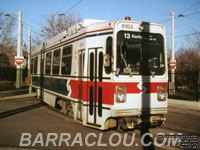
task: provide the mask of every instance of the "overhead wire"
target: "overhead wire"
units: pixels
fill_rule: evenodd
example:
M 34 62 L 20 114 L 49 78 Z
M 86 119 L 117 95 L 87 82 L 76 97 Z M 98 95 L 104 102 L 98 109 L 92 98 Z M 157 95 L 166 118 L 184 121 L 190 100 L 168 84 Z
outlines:
M 196 12 L 194 13 L 183 15 L 186 16 L 195 15 L 200 13 L 200 12 Z
M 181 14 L 182 14 L 195 6 L 198 6 L 196 5 L 200 4 L 200 1 L 194 4 L 188 8 L 182 11 Z
M 64 4 L 57 12 L 57 14 L 59 10 L 60 11 L 65 8 L 65 6 L 71 2 L 71 0 L 68 0 L 70 1 L 66 1 L 68 2 Z
M 64 14 L 68 12 L 78 5 L 78 4 L 82 2 L 84 0 L 80 0 L 76 3 L 66 11 L 62 14 Z
M 31 27 L 33 31 L 38 34 L 41 34 L 39 33 L 40 32 L 40 29 L 39 29 L 23 21 L 22 22 L 22 24 L 29 27 Z M 13 18 L 17 24 L 18 23 L 18 19 L 16 17 L 13 17 L 17 15 L 12 14 L 12 13 L 8 13 L 8 12 L 5 13 L 5 12 L 2 12 L 5 15 L 5 14 L 9 14 L 10 16 L 9 17 Z M 35 30 L 35 31 L 34 30 Z M 38 31 L 39 31 L 39 32 Z
M 198 19 L 200 22 L 200 18 L 192 17 L 187 17 L 186 15 L 186 18 Z
M 194 33 L 181 35 L 174 36 L 177 38 L 179 38 L 187 36 L 200 34 L 200 32 L 196 32 Z M 170 36 L 172 34 L 167 35 Z M 167 38 L 169 38 L 168 36 Z
M 52 14 L 57 15 L 61 14 L 62 13 L 58 13 L 63 9 L 64 9 L 66 5 L 70 3 L 71 0 L 70 0 L 68 1 L 66 2 L 68 3 L 63 4 L 63 6 L 56 11 L 57 12 Z M 51 14 L 46 14 L 44 15 L 40 15 L 43 16 L 51 16 Z
M 166 14 L 168 15 L 166 16 L 171 16 L 171 13 L 167 12 L 157 8 L 151 6 L 141 2 L 140 3 L 145 6 L 160 12 Z M 172 19 L 170 18 L 162 21 L 160 21 L 156 23 L 161 23 L 170 21 Z M 130 0 L 136 2 L 137 4 L 136 0 Z
M 200 4 L 200 1 L 194 4 L 188 8 L 182 11 L 180 14 L 182 14 L 187 11 L 194 7 L 194 6 L 198 6 L 196 5 Z M 192 15 L 199 14 L 200 12 L 194 12 L 196 13 L 192 13 L 184 15 L 184 17 Z M 157 22 L 160 23 L 171 21 L 171 18 L 161 21 Z M 175 16 L 174 19 L 180 18 L 180 16 Z M 146 5 L 146 4 L 145 3 L 145 5 Z M 160 11 L 161 11 L 161 10 L 160 9 Z
M 188 8 L 182 11 L 179 15 L 174 17 L 174 19 L 180 18 L 181 17 L 190 18 L 194 18 L 194 17 L 190 17 L 188 16 L 199 14 L 200 12 L 196 12 L 183 15 L 185 14 L 182 13 L 184 13 L 192 8 L 197 5 L 200 4 L 200 2 L 198 2 L 194 4 Z M 178 38 L 181 38 L 193 35 L 200 35 L 200 32 L 197 32 L 188 34 L 179 35 L 173 36 L 177 39 Z M 169 18 L 169 19 L 161 21 L 159 23 L 171 21 L 171 18 Z M 168 39 L 172 37 L 170 36 L 173 34 L 168 34 L 166 38 Z M 200 18 L 195 18 L 196 19 L 200 19 Z M 181 15 L 183 16 L 180 16 Z
M 187 25 L 199 23 L 199 21 L 195 21 L 191 22 L 182 24 L 179 28 L 185 27 L 185 25 Z M 167 26 L 164 27 L 167 29 L 171 28 L 171 25 Z M 197 19 L 197 18 L 196 17 L 196 19 Z M 199 19 L 200 19 L 200 18 L 199 17 Z
M 141 2 L 140 0 L 140 4 L 141 4 L 152 9 L 162 12 L 162 13 L 170 15 L 171 14 L 167 12 L 157 8 L 151 6 Z M 139 2 L 134 1 L 136 0 L 130 0 L 136 2 L 137 3 Z
M 23 21 L 22 21 L 22 24 L 23 24 L 28 26 L 31 27 L 32 31 L 34 31 L 36 34 L 40 35 L 40 33 L 39 32 L 41 32 L 41 30 Z M 71 7 L 68 10 L 64 12 L 65 13 L 69 12 L 70 10 L 72 10 L 73 8 L 76 7 L 80 2 L 82 2 L 83 0 L 80 0 Z M 3 14 L 10 14 L 10 17 L 13 17 L 15 19 L 15 21 L 18 21 L 16 17 L 13 17 L 13 16 L 16 16 L 14 14 L 6 12 L 6 13 L 2 12 Z M 13 16 L 11 16 L 12 14 Z M 34 30 L 35 30 L 35 31 Z
M 34 27 L 27 23 L 23 22 L 23 24 L 25 24 L 27 26 L 31 27 L 32 32 L 36 33 L 36 34 L 41 35 L 41 33 L 38 33 L 41 32 L 41 30 L 35 27 Z M 80 4 L 83 0 L 80 0 L 68 9 L 67 9 L 67 11 L 64 12 L 63 14 L 65 14 L 74 8 L 74 7 L 76 7 L 77 5 Z M 70 0 L 68 2 L 70 2 Z M 38 31 L 40 31 L 38 32 Z M 64 8 L 64 7 L 63 7 Z
M 193 13 L 184 15 L 184 17 L 188 18 L 186 17 L 190 18 L 187 16 L 190 16 L 195 14 L 199 14 L 200 12 L 195 12 L 197 13 Z M 171 21 L 171 18 L 157 22 L 160 23 Z M 175 16 L 174 19 L 181 18 L 179 16 Z M 198 17 L 197 19 L 199 19 Z
M 37 35 L 41 35 L 40 31 L 41 33 L 41 30 L 23 21 L 22 20 L 22 24 L 24 24 L 26 26 L 31 27 L 31 31 L 37 34 Z M 73 9 L 75 7 L 82 1 L 84 0 L 80 0 L 76 3 L 66 11 L 63 13 L 66 13 Z M 10 17 L 14 18 L 14 20 L 17 21 L 19 20 L 15 17 L 14 17 L 15 15 L 11 13 L 5 12 L 7 13 L 1 12 L 4 14 L 10 14 Z

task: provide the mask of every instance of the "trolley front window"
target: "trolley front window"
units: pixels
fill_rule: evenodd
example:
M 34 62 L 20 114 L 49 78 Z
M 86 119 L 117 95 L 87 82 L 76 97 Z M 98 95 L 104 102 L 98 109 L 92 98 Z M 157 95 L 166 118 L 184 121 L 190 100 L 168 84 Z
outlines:
M 119 74 L 124 75 L 160 75 L 164 74 L 165 69 L 164 52 L 164 43 L 162 35 L 158 34 L 148 33 L 135 32 L 127 31 L 119 31 L 117 35 L 117 67 L 119 71 Z

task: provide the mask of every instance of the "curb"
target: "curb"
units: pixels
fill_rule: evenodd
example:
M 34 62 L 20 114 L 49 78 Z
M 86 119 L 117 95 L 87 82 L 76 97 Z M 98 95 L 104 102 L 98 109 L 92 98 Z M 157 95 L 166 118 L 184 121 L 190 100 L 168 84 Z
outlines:
M 24 94 L 28 94 L 29 93 L 29 89 L 21 89 L 17 90 L 7 91 L 0 92 L 0 98 L 5 97 L 11 96 Z
M 190 101 L 182 100 L 172 99 L 168 99 L 168 104 L 171 105 L 176 105 L 188 107 L 196 109 L 199 109 L 200 111 L 200 102 Z
M 33 93 L 29 94 L 30 93 L 26 94 L 15 95 L 4 97 L 0 97 L 0 101 L 3 100 L 17 99 L 20 98 L 32 97 L 36 96 L 36 93 L 32 92 Z

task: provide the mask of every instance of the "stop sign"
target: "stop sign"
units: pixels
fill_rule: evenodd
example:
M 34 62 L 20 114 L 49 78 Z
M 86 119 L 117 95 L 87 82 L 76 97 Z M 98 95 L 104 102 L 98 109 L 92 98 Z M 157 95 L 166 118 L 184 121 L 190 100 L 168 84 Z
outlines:
M 170 60 L 170 69 L 176 69 L 176 60 Z
M 15 56 L 15 63 L 16 65 L 20 65 L 23 64 L 24 60 L 24 57 L 22 56 Z

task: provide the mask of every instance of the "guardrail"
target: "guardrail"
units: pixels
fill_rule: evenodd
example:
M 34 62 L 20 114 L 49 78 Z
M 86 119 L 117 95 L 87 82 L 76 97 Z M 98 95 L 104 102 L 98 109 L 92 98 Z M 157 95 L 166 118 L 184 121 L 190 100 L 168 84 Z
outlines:
M 0 91 L 6 91 L 13 90 L 15 89 L 16 77 L 16 68 L 8 67 L 0 67 Z M 23 87 L 21 88 L 25 88 L 24 87 L 28 86 L 28 82 L 27 73 L 28 73 L 27 69 L 24 69 L 23 72 Z
M 175 82 L 173 85 L 171 82 L 171 72 L 169 72 L 169 81 L 168 92 L 168 96 L 169 98 L 173 98 L 185 100 L 192 101 L 198 101 L 199 99 L 199 93 L 200 95 L 199 86 L 199 71 L 195 71 L 191 72 L 175 72 Z

